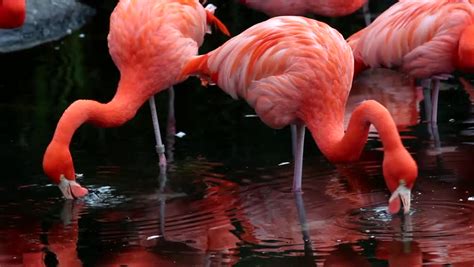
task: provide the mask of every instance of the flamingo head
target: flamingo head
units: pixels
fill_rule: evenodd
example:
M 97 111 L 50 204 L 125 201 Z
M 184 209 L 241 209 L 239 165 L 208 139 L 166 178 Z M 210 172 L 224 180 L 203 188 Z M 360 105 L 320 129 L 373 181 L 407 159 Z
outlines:
M 66 199 L 72 199 L 82 197 L 88 193 L 87 189 L 82 187 L 75 179 L 76 178 L 72 158 L 68 146 L 54 141 L 52 141 L 46 150 L 43 160 L 43 170 L 50 180 L 57 185 Z
M 402 202 L 405 215 L 410 211 L 411 195 L 411 190 L 418 175 L 418 168 L 416 163 L 405 148 L 401 147 L 392 151 L 386 151 L 385 154 L 383 164 L 383 174 L 387 185 L 392 194 L 389 200 L 389 212 L 393 214 L 399 212 Z

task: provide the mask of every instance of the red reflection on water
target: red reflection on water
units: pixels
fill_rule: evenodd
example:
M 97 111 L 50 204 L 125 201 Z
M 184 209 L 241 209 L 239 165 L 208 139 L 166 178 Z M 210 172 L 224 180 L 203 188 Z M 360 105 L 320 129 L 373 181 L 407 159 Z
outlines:
M 423 257 L 422 252 L 417 242 L 406 242 L 394 240 L 392 241 L 381 241 L 377 242 L 376 255 L 377 259 L 382 259 L 387 260 L 390 266 L 409 266 L 413 267 L 422 266 L 423 262 Z
M 369 267 L 371 266 L 368 260 L 362 256 L 359 252 L 355 251 L 351 246 L 346 245 L 342 245 L 337 247 L 337 249 L 331 252 L 329 256 L 325 258 L 323 267 L 351 267 L 355 266 L 360 267 Z
M 1 236 L 0 249 L 0 266 L 22 266 L 41 267 L 46 266 L 45 262 L 47 253 L 52 253 L 61 266 L 68 266 L 74 267 L 83 265 L 77 254 L 78 228 L 78 222 L 79 214 L 84 207 L 84 203 L 75 203 L 72 201 L 65 201 L 61 215 L 62 220 L 54 222 L 47 230 L 43 230 L 40 224 L 36 218 L 23 219 L 24 225 L 13 225 L 4 229 L 0 229 Z
M 147 209 L 147 213 L 134 212 L 133 217 L 138 226 L 142 220 L 159 222 L 161 230 L 150 226 L 149 229 L 139 229 L 139 244 L 125 247 L 117 251 L 108 252 L 100 261 L 100 266 L 117 266 L 121 265 L 136 266 L 207 266 L 213 261 L 233 265 L 239 259 L 234 255 L 240 241 L 236 235 L 231 232 L 236 230 L 231 221 L 234 216 L 240 216 L 238 211 L 229 211 L 239 206 L 237 195 L 232 193 L 240 188 L 236 183 L 214 178 L 208 177 L 203 180 L 205 187 L 205 196 L 201 199 L 191 201 L 186 197 L 167 200 L 164 197 L 161 201 L 162 210 L 158 212 L 152 209 Z M 106 212 L 103 216 L 109 220 L 120 220 L 120 217 L 131 215 L 123 214 L 119 215 L 115 213 L 110 218 Z M 148 240 L 152 235 L 157 237 Z
M 28 232 L 32 235 L 38 231 L 28 225 L 24 225 L 24 227 L 13 228 L 13 227 L 4 230 L 0 230 L 1 235 L 0 238 L 0 266 L 44 266 L 42 247 L 43 247 L 39 240 L 39 236 L 29 236 Z
M 307 161 L 305 168 L 305 193 L 299 199 L 289 192 L 291 166 L 265 171 L 269 182 L 244 186 L 218 178 L 207 177 L 206 173 L 192 172 L 195 176 L 204 177 L 206 187 L 203 199 L 192 199 L 185 197 L 163 200 L 165 213 L 161 215 L 158 207 L 161 203 L 147 203 L 147 205 L 156 205 L 156 209 L 119 211 L 105 210 L 98 216 L 110 222 L 122 222 L 128 216 L 139 231 L 132 232 L 140 242 L 127 245 L 123 248 L 105 252 L 98 261 L 100 266 L 202 266 L 216 260 L 233 266 L 239 259 L 235 252 L 243 244 L 255 245 L 254 251 L 287 253 L 291 256 L 317 253 L 324 266 L 370 266 L 362 248 L 357 244 L 361 240 L 372 240 L 375 245 L 375 259 L 387 261 L 390 266 L 419 266 L 425 261 L 431 264 L 453 261 L 452 266 L 473 266 L 472 255 L 467 256 L 467 261 L 462 264 L 463 256 L 474 250 L 474 245 L 468 240 L 459 243 L 427 238 L 420 240 L 379 240 L 378 233 L 367 233 L 359 229 L 348 229 L 340 226 L 338 220 L 345 220 L 348 213 L 373 203 L 386 203 L 387 197 L 383 192 L 371 193 L 376 187 L 369 178 L 380 174 L 380 152 L 365 150 L 362 161 L 367 165 L 337 166 L 337 172 L 328 173 L 323 182 L 310 175 L 328 172 L 328 167 L 323 163 L 312 164 Z M 65 202 L 61 220 L 54 221 L 44 231 L 37 219 L 22 218 L 21 224 L 0 224 L 0 266 L 45 266 L 46 251 L 53 253 L 60 266 L 83 266 L 77 254 L 77 244 L 79 236 L 79 215 L 84 207 L 82 202 Z M 390 70 L 373 70 L 368 77 L 363 76 L 355 82 L 348 103 L 348 114 L 360 102 L 366 99 L 375 99 L 387 107 L 401 131 L 419 122 L 418 106 L 421 99 L 420 89 L 402 75 Z M 467 180 L 472 178 L 472 164 L 467 164 L 472 154 L 472 147 L 432 157 L 420 150 L 417 160 L 423 162 L 423 166 L 443 163 L 443 170 Z M 434 196 L 445 198 L 466 198 L 465 190 L 446 190 L 446 185 L 433 180 L 421 179 L 419 187 L 426 191 L 435 190 Z M 159 223 L 162 229 L 155 227 L 140 227 L 140 220 Z M 428 213 L 437 217 L 444 217 L 443 211 Z M 146 238 L 154 235 L 163 236 L 152 240 Z M 285 179 L 280 183 L 272 179 L 279 177 Z M 465 236 L 473 236 L 472 231 L 465 231 Z M 473 226 L 474 219 L 471 215 L 468 221 Z M 242 228 L 237 232 L 236 223 Z

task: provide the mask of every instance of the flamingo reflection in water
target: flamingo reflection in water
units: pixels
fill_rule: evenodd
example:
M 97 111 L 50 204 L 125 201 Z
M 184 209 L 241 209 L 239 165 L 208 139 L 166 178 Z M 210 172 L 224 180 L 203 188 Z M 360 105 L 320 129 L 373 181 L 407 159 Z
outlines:
M 111 221 L 120 221 L 129 215 L 134 218 L 130 225 L 136 225 L 138 241 L 136 245 L 130 244 L 122 249 L 108 253 L 101 262 L 101 266 L 115 266 L 119 265 L 142 266 L 170 266 L 176 264 L 183 266 L 210 266 L 211 262 L 216 261 L 229 264 L 235 263 L 236 258 L 233 254 L 240 240 L 232 232 L 236 228 L 232 225 L 231 218 L 227 211 L 237 204 L 234 196 L 229 193 L 235 190 L 237 186 L 235 183 L 213 178 L 205 178 L 203 182 L 207 188 L 203 199 L 190 203 L 188 198 L 182 195 L 170 193 L 166 188 L 166 173 L 162 172 L 160 176 L 160 189 L 157 193 L 159 210 L 151 208 L 142 213 L 115 215 L 107 219 Z M 155 227 L 158 223 L 160 227 Z
M 90 266 L 91 261 L 98 266 L 209 266 L 212 262 L 235 263 L 236 258 L 233 254 L 239 240 L 232 232 L 235 228 L 231 222 L 231 216 L 227 214 L 233 205 L 239 206 L 231 193 L 237 184 L 209 179 L 204 182 L 209 186 L 204 200 L 192 204 L 180 194 L 169 192 L 165 189 L 166 179 L 162 171 L 160 178 L 160 190 L 153 195 L 149 195 L 148 203 L 153 206 L 143 212 L 134 210 L 122 212 L 107 208 L 103 214 L 99 213 L 93 220 L 101 224 L 93 239 L 82 238 L 82 248 L 79 248 L 80 233 L 94 231 L 88 223 L 82 224 L 90 226 L 80 231 L 80 215 L 86 213 L 87 206 L 91 204 L 92 195 L 82 200 L 65 200 L 58 219 L 53 219 L 52 223 L 35 219 L 28 220 L 28 225 L 13 228 L 0 224 L 0 266 L 36 266 L 41 267 L 54 265 L 71 267 Z M 87 254 L 104 246 L 110 247 L 97 258 L 90 256 L 82 259 L 78 253 L 81 249 Z M 127 231 L 117 231 L 117 225 L 122 225 L 127 222 Z M 150 200 L 157 199 L 158 203 Z
M 285 264 L 295 266 L 304 262 L 306 266 L 371 266 L 372 259 L 387 262 L 391 266 L 420 266 L 428 262 L 434 266 L 442 266 L 437 264 L 452 264 L 452 266 L 470 266 L 474 261 L 474 256 L 472 252 L 474 231 L 467 227 L 474 219 L 466 210 L 467 218 L 461 219 L 461 226 L 455 221 L 461 218 L 451 220 L 445 216 L 446 210 L 437 211 L 428 204 L 422 203 L 434 196 L 440 196 L 438 191 L 419 200 L 423 207 L 417 209 L 414 214 L 403 216 L 391 216 L 381 207 L 384 193 L 375 191 L 373 187 L 369 189 L 357 188 L 360 180 L 370 179 L 370 175 L 362 173 L 348 177 L 330 177 L 335 174 L 330 173 L 322 177 L 315 177 L 313 185 L 302 194 L 298 193 L 292 194 L 285 186 L 285 180 L 274 183 L 256 185 L 244 193 L 241 198 L 246 200 L 243 205 L 246 209 L 245 213 L 252 224 L 252 236 L 258 239 L 257 243 L 243 239 L 252 245 L 256 252 L 264 251 L 269 254 L 273 253 L 285 258 Z M 366 247 L 375 247 L 375 255 L 371 256 L 370 248 L 366 251 Z M 459 212 L 468 207 L 457 206 Z M 282 170 L 275 170 L 276 179 Z M 449 215 L 460 217 L 453 212 Z M 462 229 L 462 233 L 457 231 L 458 227 Z M 454 194 L 448 194 L 452 200 Z M 266 261 L 265 256 L 260 261 Z M 296 209 L 292 206 L 296 202 Z M 317 171 L 313 169 L 309 173 Z M 319 173 L 325 172 L 319 169 Z
M 51 223 L 40 223 L 37 218 L 33 218 L 26 220 L 22 218 L 24 221 L 28 221 L 28 226 L 22 226 L 16 225 L 16 227 L 0 228 L 0 233 L 2 237 L 0 244 L 0 266 L 30 266 L 41 267 L 59 264 L 59 266 L 77 267 L 84 266 L 77 253 L 79 232 L 78 220 L 85 207 L 84 203 L 66 200 L 59 215 L 60 220 L 55 220 Z
M 280 168 L 273 173 L 267 170 L 265 174 L 269 182 L 255 185 L 243 192 L 241 198 L 245 200 L 243 206 L 247 207 L 245 214 L 252 224 L 251 235 L 259 240 L 255 245 L 256 251 L 262 246 L 266 251 L 292 256 L 304 255 L 325 266 L 356 266 L 371 266 L 359 245 L 361 240 L 374 243 L 377 259 L 388 262 L 390 266 L 421 266 L 423 262 L 438 263 L 451 263 L 455 266 L 468 266 L 474 259 L 472 238 L 460 238 L 458 231 L 452 229 L 463 229 L 463 236 L 474 236 L 474 231 L 468 227 L 474 219 L 470 213 L 474 207 L 466 205 L 456 205 L 460 193 L 447 190 L 445 184 L 432 185 L 433 181 L 420 180 L 424 198 L 416 194 L 414 201 L 421 207 L 415 208 L 415 213 L 402 217 L 389 216 L 384 210 L 382 185 L 373 184 L 379 172 L 377 162 L 382 153 L 376 150 L 365 152 L 360 162 L 351 166 L 339 165 L 337 173 L 332 173 L 320 168 L 321 164 L 312 164 L 304 168 L 309 180 L 305 194 L 292 196 L 283 177 L 291 177 L 291 170 Z M 376 70 L 372 76 L 367 75 L 367 80 L 357 80 L 348 101 L 348 111 L 362 99 L 376 99 L 388 108 L 400 130 L 416 125 L 419 120 L 419 104 L 422 97 L 422 89 L 416 85 L 412 79 L 406 80 L 405 75 L 389 70 Z M 428 202 L 433 196 L 449 200 L 449 210 L 445 210 L 440 204 Z M 465 211 L 466 216 L 453 215 L 448 220 L 445 213 L 451 211 Z M 432 240 L 439 233 L 447 234 L 442 240 Z M 292 207 L 293 197 L 296 197 L 297 210 Z M 382 225 L 373 232 L 368 227 Z M 299 262 L 296 256 L 291 263 Z M 316 173 L 322 177 L 310 177 Z M 441 210 L 431 209 L 439 205 Z M 375 86 L 366 86 L 369 82 Z M 374 191 L 374 186 L 380 188 Z M 432 194 L 425 193 L 434 190 Z

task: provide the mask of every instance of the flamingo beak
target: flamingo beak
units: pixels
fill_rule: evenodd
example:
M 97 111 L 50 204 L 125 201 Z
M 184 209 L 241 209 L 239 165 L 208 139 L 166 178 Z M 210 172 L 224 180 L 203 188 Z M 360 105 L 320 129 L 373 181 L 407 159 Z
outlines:
M 393 214 L 397 213 L 400 209 L 400 198 L 403 205 L 404 212 L 405 214 L 409 213 L 411 204 L 411 191 L 406 185 L 403 179 L 400 183 L 399 187 L 393 192 L 389 200 L 389 212 Z
M 60 175 L 60 182 L 58 186 L 61 191 L 63 195 L 66 199 L 74 199 L 78 198 L 83 197 L 88 194 L 88 190 L 75 181 L 73 181 L 66 179 L 64 175 Z

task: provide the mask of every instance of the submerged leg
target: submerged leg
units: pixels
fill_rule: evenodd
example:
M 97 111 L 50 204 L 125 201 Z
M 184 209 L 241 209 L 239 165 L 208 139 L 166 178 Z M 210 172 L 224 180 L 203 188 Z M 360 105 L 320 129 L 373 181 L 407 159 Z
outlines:
M 295 192 L 301 192 L 302 176 L 303 159 L 304 141 L 305 129 L 305 125 L 296 125 L 296 145 L 294 159 L 294 169 L 293 190 Z
M 309 234 L 309 229 L 306 217 L 306 213 L 305 209 L 304 202 L 302 195 L 302 192 L 294 192 L 294 194 L 298 216 L 301 228 L 301 231 L 304 243 L 304 248 L 305 256 L 304 258 L 309 261 L 307 262 L 314 264 L 314 260 L 313 251 L 310 233 Z M 307 266 L 311 266 L 311 264 L 310 265 Z
M 162 142 L 162 140 L 159 125 L 154 96 L 151 96 L 149 100 L 149 104 L 150 106 L 153 124 L 156 142 L 156 146 L 155 147 L 159 157 L 159 164 L 160 168 L 166 168 L 167 163 L 166 162 L 165 152 L 165 148 Z
M 164 195 L 165 188 L 167 180 L 167 176 L 166 171 L 162 170 L 164 171 L 160 171 L 159 180 L 160 187 L 159 188 L 159 192 L 160 212 L 160 231 L 163 238 L 165 238 L 165 222 L 166 198 Z

